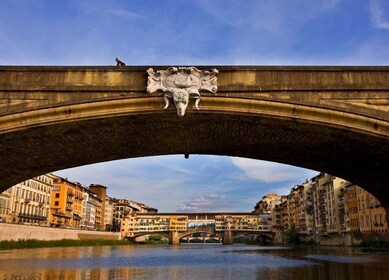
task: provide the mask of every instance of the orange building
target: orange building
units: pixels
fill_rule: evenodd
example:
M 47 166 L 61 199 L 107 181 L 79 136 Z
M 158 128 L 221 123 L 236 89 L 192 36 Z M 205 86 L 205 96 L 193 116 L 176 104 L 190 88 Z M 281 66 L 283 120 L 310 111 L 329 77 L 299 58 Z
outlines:
M 356 234 L 357 238 L 374 238 L 378 237 L 382 234 L 388 232 L 388 226 L 386 220 L 386 210 L 381 206 L 379 201 L 371 194 L 355 184 L 350 183 L 345 186 L 346 217 L 347 223 L 347 231 L 351 231 L 352 233 Z
M 50 204 L 50 216 L 49 220 L 51 226 L 60 227 L 72 227 L 79 228 L 81 223 L 82 213 L 82 208 L 83 192 L 84 188 L 79 184 L 70 182 L 63 178 L 56 176 L 53 183 L 51 199 Z

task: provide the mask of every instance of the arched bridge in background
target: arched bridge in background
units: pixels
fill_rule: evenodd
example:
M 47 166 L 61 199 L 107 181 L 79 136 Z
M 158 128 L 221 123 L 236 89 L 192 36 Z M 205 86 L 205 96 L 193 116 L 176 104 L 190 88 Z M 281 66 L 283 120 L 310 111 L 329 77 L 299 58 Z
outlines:
M 226 245 L 233 245 L 235 237 L 242 236 L 258 236 L 265 240 L 265 239 L 272 243 L 275 235 L 271 232 L 271 215 L 267 214 L 245 213 L 219 213 L 213 212 L 211 213 L 133 213 L 127 216 L 121 217 L 121 236 L 126 239 L 135 240 L 142 236 L 157 234 L 162 236 L 168 239 L 170 245 L 177 245 L 186 238 L 187 243 L 189 237 L 198 234 L 205 234 L 211 237 L 215 237 Z M 204 243 L 206 238 L 203 238 Z
M 389 160 L 389 67 L 280 67 L 219 66 L 196 67 L 203 70 L 218 69 L 218 89 L 216 93 L 201 92 L 200 110 L 196 110 L 191 100 L 184 117 L 178 117 L 174 105 L 163 111 L 164 104 L 161 92 L 147 93 L 147 67 L 22 67 L 0 66 L 0 191 L 4 190 L 21 181 L 45 173 L 82 165 L 127 158 L 174 154 L 206 154 L 235 156 L 279 162 L 329 173 L 356 183 L 378 197 L 385 205 L 389 206 Z M 168 67 L 154 66 L 153 70 L 164 70 Z

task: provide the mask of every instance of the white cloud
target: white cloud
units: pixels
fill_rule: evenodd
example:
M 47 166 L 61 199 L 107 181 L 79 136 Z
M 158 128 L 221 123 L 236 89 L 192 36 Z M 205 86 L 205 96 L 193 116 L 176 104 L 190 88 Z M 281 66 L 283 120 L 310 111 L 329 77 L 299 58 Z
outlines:
M 382 0 L 370 0 L 370 7 L 371 21 L 374 28 L 381 29 L 388 29 L 389 31 L 389 7 L 384 7 Z
M 184 159 L 184 155 L 177 155 L 173 156 L 161 156 L 121 160 L 90 165 L 54 172 L 60 176 L 67 177 L 71 181 L 78 181 L 83 185 L 88 186 L 93 183 L 97 184 L 101 184 L 107 187 L 108 195 L 119 198 L 125 198 L 140 201 L 163 212 L 176 211 L 183 201 L 187 201 L 189 197 L 196 197 L 201 196 L 206 192 L 216 193 L 227 188 L 219 185 L 210 183 L 209 180 L 217 180 L 218 175 L 214 174 L 209 175 L 207 171 L 214 166 L 218 166 L 227 159 L 224 157 L 200 156 L 191 156 L 189 160 Z M 219 194 L 211 194 L 204 197 L 215 200 L 222 198 Z M 197 164 L 201 162 L 201 167 Z
M 225 196 L 220 194 L 207 194 L 203 196 L 193 199 L 182 204 L 177 211 L 180 212 L 210 212 L 223 211 L 230 205 L 228 204 Z
M 268 183 L 296 181 L 296 183 L 300 183 L 301 181 L 306 179 L 312 177 L 316 172 L 305 169 L 277 163 L 243 158 L 231 158 L 233 164 L 240 168 L 248 177 L 262 181 Z M 303 179 L 304 175 L 307 177 Z
M 192 155 L 188 161 L 181 155 L 177 156 L 162 156 L 122 160 L 91 165 L 54 172 L 60 176 L 67 177 L 71 181 L 77 181 L 86 186 L 93 183 L 105 185 L 108 189 L 108 195 L 120 198 L 125 198 L 140 201 L 152 207 L 158 208 L 160 212 L 184 211 L 189 212 L 214 211 L 250 211 L 258 198 L 269 192 L 276 192 L 282 194 L 288 193 L 291 187 L 295 184 L 300 183 L 314 176 L 316 172 L 290 166 L 250 159 Z

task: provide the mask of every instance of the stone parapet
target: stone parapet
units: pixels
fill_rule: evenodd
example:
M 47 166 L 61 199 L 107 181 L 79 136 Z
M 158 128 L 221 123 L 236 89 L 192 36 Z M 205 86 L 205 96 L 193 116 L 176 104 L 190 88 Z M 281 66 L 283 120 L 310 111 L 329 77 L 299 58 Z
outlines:
M 55 228 L 34 226 L 4 223 L 0 223 L 0 241 L 13 240 L 15 241 L 20 240 L 29 240 L 31 239 L 48 241 L 53 240 L 72 239 L 76 240 L 87 239 L 120 240 L 120 234 L 118 233 L 106 232 L 88 231 L 73 229 L 69 229 Z

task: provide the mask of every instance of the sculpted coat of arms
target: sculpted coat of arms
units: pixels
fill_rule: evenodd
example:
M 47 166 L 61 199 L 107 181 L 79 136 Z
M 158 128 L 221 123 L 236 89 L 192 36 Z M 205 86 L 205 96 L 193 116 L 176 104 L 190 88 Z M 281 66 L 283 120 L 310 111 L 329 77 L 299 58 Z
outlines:
M 215 94 L 217 90 L 217 78 L 218 70 L 214 69 L 210 71 L 201 71 L 194 67 L 169 67 L 167 70 L 155 71 L 151 68 L 147 69 L 148 77 L 147 93 L 154 93 L 161 90 L 164 94 L 165 105 L 164 109 L 169 108 L 169 99 L 172 99 L 176 107 L 178 116 L 182 117 L 184 115 L 190 99 L 195 99 L 195 108 L 199 111 L 200 93 L 201 90 L 205 90 Z

